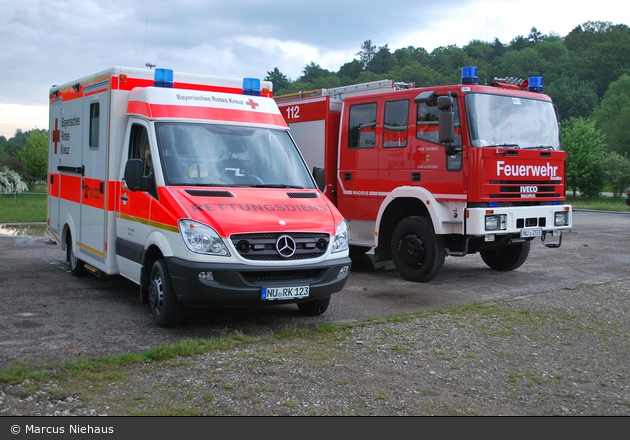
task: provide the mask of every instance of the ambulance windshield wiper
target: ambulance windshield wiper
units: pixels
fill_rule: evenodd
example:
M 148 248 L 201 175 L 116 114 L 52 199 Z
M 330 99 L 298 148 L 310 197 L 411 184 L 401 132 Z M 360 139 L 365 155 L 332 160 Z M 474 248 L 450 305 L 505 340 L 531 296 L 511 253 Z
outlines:
M 285 188 L 300 189 L 304 189 L 304 187 L 295 185 L 277 184 L 258 184 L 254 185 L 249 185 L 250 187 L 263 188 Z

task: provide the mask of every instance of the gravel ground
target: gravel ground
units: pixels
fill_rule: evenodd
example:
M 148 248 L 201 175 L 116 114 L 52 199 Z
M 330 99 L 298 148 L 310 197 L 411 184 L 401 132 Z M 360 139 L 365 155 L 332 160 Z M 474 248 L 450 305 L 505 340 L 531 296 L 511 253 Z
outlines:
M 97 382 L 83 383 L 48 383 L 36 391 L 28 381 L 17 385 L 0 383 L 0 414 L 18 416 L 161 415 L 294 416 L 320 415 L 325 416 L 459 416 L 630 416 L 630 286 L 630 279 L 620 281 L 536 294 L 484 306 L 434 311 L 403 319 L 399 317 L 345 325 L 336 331 L 295 338 L 261 338 L 243 342 L 232 348 L 163 361 L 132 365 L 119 370 Z

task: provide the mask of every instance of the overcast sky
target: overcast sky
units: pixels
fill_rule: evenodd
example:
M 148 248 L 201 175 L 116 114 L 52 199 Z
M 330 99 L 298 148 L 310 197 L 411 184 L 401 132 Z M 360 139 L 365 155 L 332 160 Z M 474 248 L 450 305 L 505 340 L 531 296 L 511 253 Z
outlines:
M 575 27 L 588 21 L 601 21 L 630 25 L 630 8 L 618 0 L 587 1 L 583 0 L 515 0 L 493 1 L 459 0 L 392 0 L 386 1 L 358 0 L 313 0 L 307 1 L 261 0 L 143 0 L 0 0 L 0 134 L 10 139 L 18 129 L 48 128 L 48 91 L 52 85 L 65 83 L 116 66 L 143 67 L 148 63 L 182 72 L 234 77 L 264 77 L 276 67 L 291 80 L 297 79 L 305 66 L 313 62 L 328 70 L 335 71 L 354 58 L 366 39 L 378 47 L 388 45 L 391 51 L 406 46 L 422 47 L 430 52 L 437 47 L 452 45 L 463 47 L 472 40 L 493 41 L 495 37 L 505 44 L 520 35 L 527 36 L 533 26 L 544 34 L 556 34 L 564 37 Z

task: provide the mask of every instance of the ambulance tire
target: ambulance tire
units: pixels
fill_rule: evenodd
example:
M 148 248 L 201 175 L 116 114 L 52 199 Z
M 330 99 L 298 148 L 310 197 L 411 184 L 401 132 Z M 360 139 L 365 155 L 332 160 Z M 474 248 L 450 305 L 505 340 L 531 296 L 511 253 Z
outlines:
M 149 302 L 153 316 L 158 326 L 163 327 L 171 327 L 176 326 L 180 322 L 183 310 L 183 304 L 177 299 L 168 268 L 164 259 L 160 259 L 155 262 L 152 268 L 149 283 Z
M 297 305 L 301 313 L 306 316 L 318 316 L 324 313 L 327 309 L 329 305 L 330 301 L 330 295 L 329 297 L 309 301 L 305 302 L 297 303 Z
M 415 282 L 428 282 L 437 276 L 442 269 L 445 261 L 446 253 L 442 237 L 436 235 L 429 220 L 419 216 L 413 216 L 403 219 L 395 228 L 392 236 L 391 249 L 392 258 L 396 268 L 404 279 Z
M 69 231 L 67 235 L 66 248 L 66 258 L 69 265 L 71 274 L 76 277 L 84 277 L 87 273 L 84 262 L 78 258 L 74 252 L 72 243 L 73 243 L 72 237 Z
M 488 267 L 497 271 L 509 271 L 514 270 L 523 265 L 527 258 L 530 250 L 530 241 L 526 241 L 507 246 L 494 248 L 486 250 L 480 252 L 481 257 Z

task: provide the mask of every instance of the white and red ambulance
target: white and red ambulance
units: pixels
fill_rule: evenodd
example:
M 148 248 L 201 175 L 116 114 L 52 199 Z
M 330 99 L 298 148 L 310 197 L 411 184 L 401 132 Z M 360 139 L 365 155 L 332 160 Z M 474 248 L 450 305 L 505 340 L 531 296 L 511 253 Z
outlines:
M 327 309 L 331 294 L 343 289 L 350 271 L 346 222 L 336 208 L 318 189 L 272 97 L 271 83 L 250 78 L 236 79 L 177 73 L 167 69 L 114 68 L 51 88 L 48 202 L 48 231 L 66 253 L 72 274 L 121 275 L 140 285 L 141 300 L 150 304 L 158 326 L 173 326 L 179 322 L 184 305 L 250 305 L 295 303 L 305 315 L 319 315 Z

